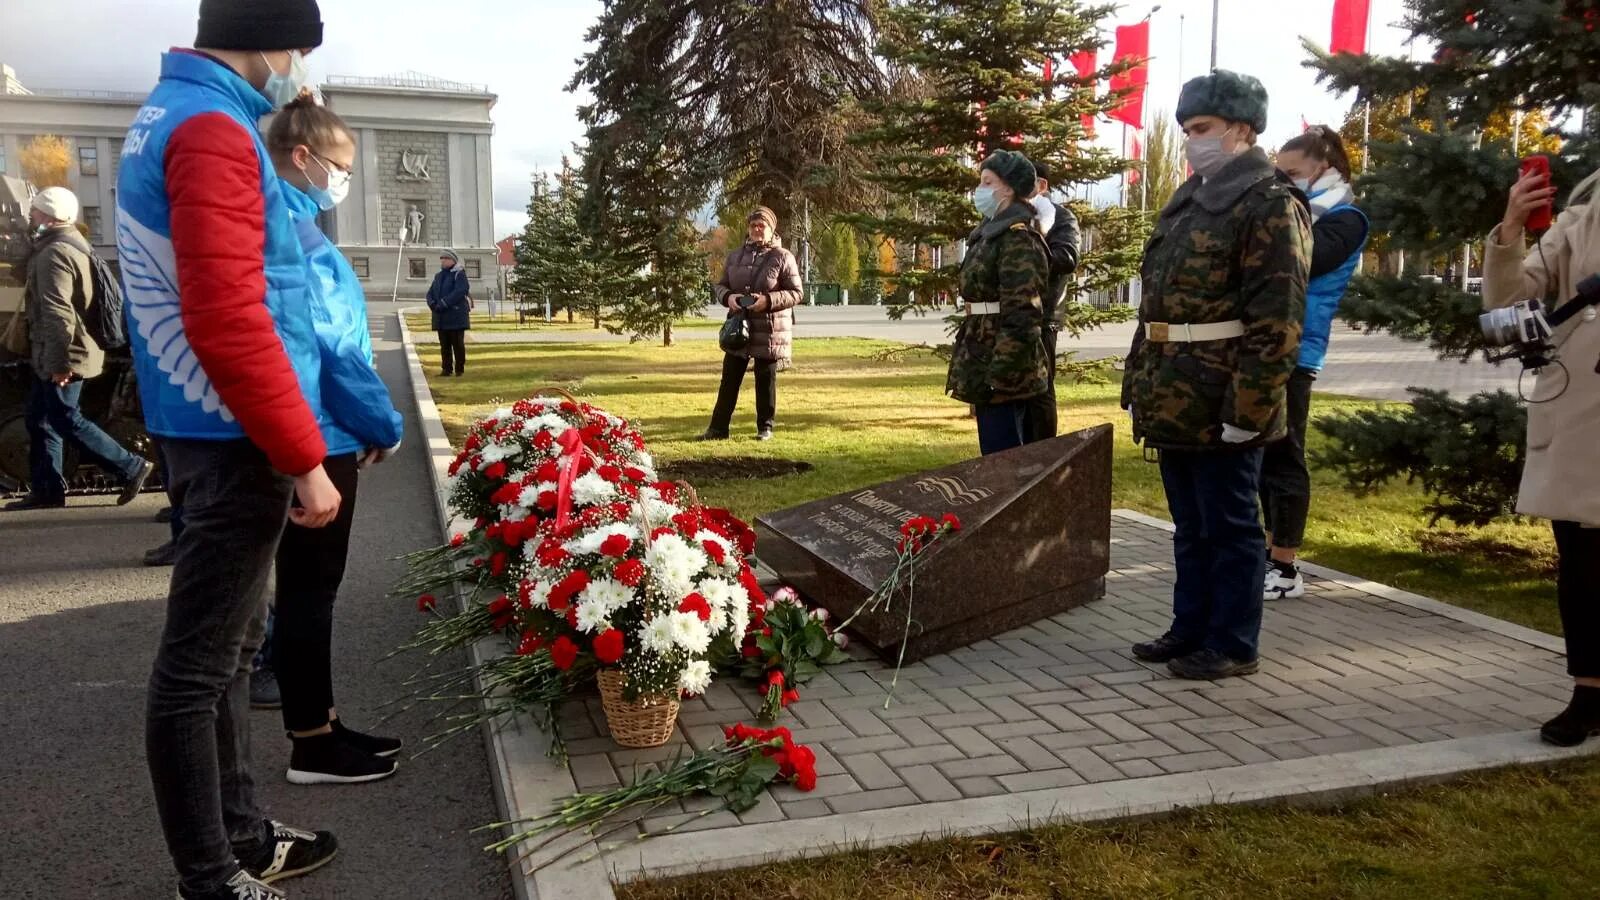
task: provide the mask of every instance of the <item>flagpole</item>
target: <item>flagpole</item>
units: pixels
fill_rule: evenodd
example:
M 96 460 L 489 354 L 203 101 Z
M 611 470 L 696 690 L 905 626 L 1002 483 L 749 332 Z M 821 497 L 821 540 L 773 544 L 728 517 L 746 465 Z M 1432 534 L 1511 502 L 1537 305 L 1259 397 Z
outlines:
M 1218 28 L 1219 20 L 1220 0 L 1213 0 L 1213 12 L 1211 36 L 1210 65 L 1211 71 L 1217 70 L 1218 45 Z

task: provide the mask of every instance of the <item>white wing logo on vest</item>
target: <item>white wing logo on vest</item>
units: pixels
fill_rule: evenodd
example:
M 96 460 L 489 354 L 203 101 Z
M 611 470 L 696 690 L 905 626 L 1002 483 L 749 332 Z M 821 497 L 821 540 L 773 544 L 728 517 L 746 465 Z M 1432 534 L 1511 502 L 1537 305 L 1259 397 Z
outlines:
M 125 213 L 118 215 L 117 231 L 126 308 L 146 346 L 171 384 L 182 389 L 186 402 L 199 404 L 206 413 L 219 415 L 226 422 L 234 422 L 234 416 L 225 406 L 189 345 L 182 325 L 175 274 L 175 256 L 171 240 L 152 231 Z
M 947 502 L 956 505 L 969 505 L 993 497 L 993 491 L 982 488 L 972 488 L 959 478 L 953 476 L 935 477 L 931 476 L 915 482 L 914 486 L 925 493 L 937 493 L 944 497 Z

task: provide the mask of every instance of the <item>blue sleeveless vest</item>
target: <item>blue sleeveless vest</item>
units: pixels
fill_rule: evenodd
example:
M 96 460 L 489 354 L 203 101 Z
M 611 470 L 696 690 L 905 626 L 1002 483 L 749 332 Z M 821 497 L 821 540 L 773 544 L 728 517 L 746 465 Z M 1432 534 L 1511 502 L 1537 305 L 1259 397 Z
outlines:
M 1344 263 L 1337 268 L 1311 280 L 1307 286 L 1306 308 L 1298 367 L 1317 372 L 1323 368 L 1333 322 L 1342 299 L 1357 267 L 1367 240 L 1363 238 L 1362 242 Z M 1362 217 L 1363 222 L 1368 222 L 1366 215 L 1353 205 L 1346 203 L 1329 209 L 1323 216 L 1350 209 Z

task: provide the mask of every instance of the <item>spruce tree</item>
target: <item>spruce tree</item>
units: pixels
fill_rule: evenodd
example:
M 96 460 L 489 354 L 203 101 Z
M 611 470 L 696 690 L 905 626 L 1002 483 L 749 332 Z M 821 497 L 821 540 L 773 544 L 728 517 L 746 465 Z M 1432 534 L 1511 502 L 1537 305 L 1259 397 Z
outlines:
M 956 247 L 979 221 L 970 199 L 977 177 L 976 167 L 987 152 L 1005 145 L 1049 164 L 1055 188 L 1097 182 L 1117 174 L 1126 162 L 1089 142 L 1081 117 L 1102 114 L 1115 107 L 1121 98 L 1098 93 L 1096 84 L 1128 64 L 1104 67 L 1085 80 L 1066 62 L 1073 53 L 1102 47 L 1098 26 L 1117 9 L 1070 0 L 903 0 L 885 10 L 878 52 L 887 67 L 901 76 L 886 98 L 866 104 L 877 121 L 856 138 L 872 160 L 867 175 L 887 199 L 879 209 L 845 218 L 864 232 L 885 235 L 905 253 L 907 262 L 894 275 L 897 297 L 927 302 L 938 292 L 953 293 L 960 265 Z M 1094 250 L 1085 256 L 1067 298 L 1067 327 L 1072 332 L 1128 317 L 1127 308 L 1099 309 L 1073 301 L 1099 286 L 1119 284 L 1136 274 L 1147 219 L 1136 211 L 1093 211 L 1075 204 L 1086 231 L 1094 233 Z M 928 248 L 940 248 L 937 265 L 932 264 Z M 1043 75 L 1047 59 L 1054 70 L 1048 80 Z
M 1335 91 L 1355 90 L 1379 112 L 1375 126 L 1409 105 L 1411 121 L 1395 121 L 1396 131 L 1376 126 L 1369 149 L 1371 164 L 1356 184 L 1361 199 L 1387 249 L 1405 252 L 1408 260 L 1458 254 L 1463 243 L 1480 242 L 1501 218 L 1520 154 L 1543 148 L 1514 147 L 1508 124 L 1497 134 L 1492 126 L 1509 121 L 1511 109 L 1562 120 L 1570 113 L 1600 105 L 1600 9 L 1579 0 L 1408 0 L 1404 24 L 1421 44 L 1438 47 L 1432 59 L 1327 54 L 1308 44 L 1319 79 Z M 1416 391 L 1411 406 L 1322 419 L 1317 424 L 1334 442 L 1318 461 L 1342 472 L 1356 486 L 1370 486 L 1398 478 L 1421 481 L 1435 518 L 1480 525 L 1512 511 L 1524 452 L 1525 411 L 1517 397 L 1503 390 L 1460 401 L 1435 392 Z M 1477 321 L 1482 301 L 1452 285 L 1426 281 L 1416 265 L 1401 274 L 1368 273 L 1353 281 L 1342 315 L 1350 322 L 1426 341 L 1444 357 L 1463 358 L 1486 349 Z M 1568 190 L 1600 162 L 1594 142 L 1571 138 L 1552 161 L 1557 187 Z

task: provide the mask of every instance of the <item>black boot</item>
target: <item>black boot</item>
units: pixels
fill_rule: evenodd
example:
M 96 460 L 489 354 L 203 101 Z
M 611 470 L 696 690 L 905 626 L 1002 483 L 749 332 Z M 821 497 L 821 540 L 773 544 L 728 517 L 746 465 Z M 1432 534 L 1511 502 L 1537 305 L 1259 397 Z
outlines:
M 1567 708 L 1554 718 L 1545 723 L 1539 731 L 1544 742 L 1563 747 L 1577 746 L 1590 737 L 1600 735 L 1600 687 L 1576 686 Z

